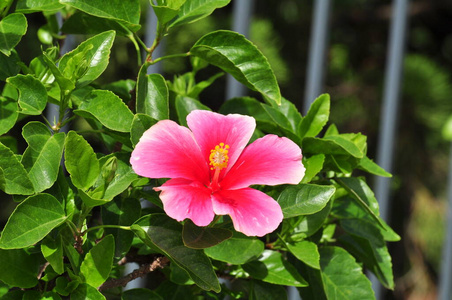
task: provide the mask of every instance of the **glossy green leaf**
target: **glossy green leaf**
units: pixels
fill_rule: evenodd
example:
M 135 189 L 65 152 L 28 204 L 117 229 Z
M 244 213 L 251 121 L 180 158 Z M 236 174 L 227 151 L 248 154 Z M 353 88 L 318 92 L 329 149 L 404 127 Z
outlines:
M 70 131 L 67 136 L 65 143 L 65 166 L 71 177 L 72 183 L 77 187 L 83 190 L 86 190 L 96 182 L 100 170 L 99 163 L 92 148 L 84 138 L 73 131 Z
M 20 70 L 19 63 L 20 63 L 20 59 L 16 51 L 12 51 L 10 55 L 8 56 L 0 52 L 0 80 L 5 81 L 8 77 L 12 77 L 18 74 Z
M 287 247 L 290 252 L 298 259 L 303 262 L 307 265 L 315 269 L 320 269 L 320 257 L 317 245 L 310 241 L 304 240 L 297 242 L 291 243 L 287 243 Z
M 46 236 L 51 230 L 64 222 L 66 218 L 64 209 L 59 201 L 51 195 L 47 194 L 38 194 L 27 198 L 17 206 L 9 218 L 0 238 L 0 248 L 5 249 L 15 249 L 28 247 L 38 242 Z
M 231 0 L 186 0 L 180 9 L 177 15 L 177 18 L 169 24 L 169 28 L 185 24 L 191 23 L 206 17 L 210 15 L 215 9 L 223 7 L 227 5 Z
M 21 109 L 20 113 L 31 115 L 38 115 L 42 113 L 46 106 L 47 102 L 47 93 L 46 89 L 42 83 L 37 79 L 31 75 L 23 75 L 19 74 L 14 77 L 7 78 L 7 82 L 17 88 L 19 92 L 19 96 L 18 103 Z
M 162 5 L 155 5 L 152 0 L 150 2 L 155 14 L 157 17 L 160 24 L 165 24 L 172 20 L 179 12 L 181 6 L 187 1 L 185 0 L 171 0 L 173 1 L 168 1 Z
M 364 156 L 359 162 L 358 168 L 367 172 L 378 176 L 387 177 L 392 177 L 392 175 L 386 171 L 372 160 L 366 156 Z
M 81 265 L 80 270 L 85 282 L 93 287 L 98 287 L 108 279 L 112 266 L 113 262 L 115 242 L 112 235 L 107 235 L 88 252 L 85 257 Z
M 122 295 L 122 300 L 140 300 L 144 299 L 151 300 L 164 300 L 159 294 L 149 289 L 143 288 L 133 288 L 135 289 L 130 289 L 123 292 Z
M 323 94 L 316 99 L 312 104 L 308 112 L 301 122 L 298 133 L 300 137 L 314 137 L 319 134 L 327 122 L 329 117 L 330 105 L 330 96 L 327 94 Z
M 138 199 L 117 197 L 102 207 L 102 219 L 104 224 L 108 224 L 126 226 L 130 226 L 140 217 L 141 211 L 140 203 Z M 134 235 L 133 232 L 125 230 L 113 228 L 105 228 L 105 234 L 112 234 L 115 238 L 115 259 L 118 260 L 124 257 L 130 249 Z
M 178 95 L 176 98 L 176 102 L 175 102 L 177 114 L 178 115 L 179 123 L 184 126 L 187 126 L 187 122 L 186 118 L 189 113 L 193 110 L 209 110 L 210 112 L 210 108 L 204 105 L 199 101 L 195 99 L 189 97 L 183 96 Z
M 264 97 L 269 99 L 276 104 L 281 104 L 281 96 L 278 84 L 274 74 L 267 60 L 259 50 L 249 41 L 244 36 L 234 32 L 228 31 L 215 31 L 204 36 L 196 42 L 190 51 L 190 54 L 199 57 L 220 68 L 251 89 L 260 92 Z
M 102 0 L 60 0 L 61 3 L 69 5 L 86 13 L 102 18 L 120 21 L 122 23 L 128 28 L 134 32 L 140 29 L 140 0 L 134 0 L 123 1 L 119 0 L 110 0 L 106 2 Z
M 97 17 L 80 11 L 78 11 L 70 16 L 63 24 L 61 31 L 67 34 L 98 34 L 106 31 L 113 30 L 120 36 L 126 36 L 132 33 L 125 27 L 119 22 L 114 20 Z
M 157 120 L 156 120 L 149 116 L 144 114 L 137 113 L 134 117 L 132 123 L 132 125 L 130 133 L 130 138 L 133 146 L 135 146 L 139 141 L 144 132 L 148 129 L 153 125 L 157 123 Z
M 78 189 L 78 194 L 85 205 L 90 208 L 103 205 L 111 201 L 113 199 L 106 199 L 102 198 L 103 194 L 102 192 L 101 195 L 96 195 L 91 192 L 86 192 L 82 189 Z
M 261 255 L 264 250 L 264 243 L 258 239 L 254 238 L 248 237 L 240 233 L 234 233 L 233 237 L 224 241 L 217 245 L 203 250 L 210 257 L 217 260 L 236 265 L 243 264 L 254 259 L 256 259 Z
M 169 119 L 169 94 L 165 79 L 159 74 L 153 74 L 147 75 L 145 65 L 140 70 L 137 83 L 136 106 L 137 113 L 143 113 L 157 120 Z
M 8 194 L 21 195 L 29 195 L 34 193 L 33 185 L 29 177 L 27 172 L 22 164 L 18 160 L 14 153 L 6 146 L 0 143 L 0 169 L 2 169 L 2 180 L 0 180 L 4 183 L 0 186 L 4 192 Z
M 387 248 L 383 237 L 375 226 L 373 226 L 369 221 L 358 219 L 343 219 L 341 222 L 341 227 L 351 235 L 340 237 L 341 242 L 348 246 L 349 251 L 359 258 L 363 262 L 367 269 L 371 270 L 377 277 L 384 286 L 390 289 L 394 289 L 394 282 L 393 278 L 391 257 Z
M 75 80 L 73 81 L 65 77 L 57 66 L 56 64 L 48 54 L 44 52 L 43 55 L 43 60 L 46 64 L 58 85 L 60 89 L 64 91 L 66 94 L 75 89 Z M 52 90 L 50 90 L 49 93 L 49 97 L 51 97 L 51 94 Z M 59 95 L 60 91 L 56 90 Z
M 19 13 L 12 13 L 3 18 L 0 22 L 0 52 L 8 56 L 9 56 L 14 48 L 20 41 L 22 37 L 26 33 L 27 29 L 27 20 L 23 14 Z
M 191 285 L 195 284 L 186 271 L 185 271 L 176 264 L 171 264 L 170 267 L 171 272 L 169 278 L 172 282 L 181 285 Z
M 43 241 L 41 245 L 41 251 L 43 255 L 50 264 L 56 273 L 61 274 L 64 272 L 63 253 L 63 249 L 61 235 L 54 239 L 49 236 L 47 236 Z
M 183 241 L 185 246 L 195 249 L 202 249 L 211 247 L 216 245 L 232 237 L 232 232 L 227 229 L 211 227 L 199 227 L 194 224 L 191 220 L 187 220 L 184 224 L 182 234 Z
M 327 186 L 308 184 L 298 184 L 300 185 L 286 187 L 280 195 L 277 200 L 281 207 L 285 218 L 289 218 L 295 216 L 312 214 L 317 212 L 324 208 L 327 203 L 335 192 L 334 186 Z
M 304 153 L 315 154 L 320 154 L 343 155 L 350 155 L 357 158 L 361 158 L 365 156 L 360 149 L 352 142 L 343 137 L 339 136 L 328 136 L 321 138 L 307 137 L 303 139 L 302 147 Z
M 269 250 L 265 250 L 259 258 L 258 260 L 252 261 L 247 263 L 242 266 L 245 271 L 250 274 L 253 278 L 261 280 L 265 282 L 281 285 L 297 286 L 298 287 L 306 286 L 309 284 L 304 279 L 297 271 L 294 266 L 285 260 L 280 252 Z
M 80 284 L 71 294 L 70 300 L 85 300 L 87 299 L 92 300 L 106 300 L 105 296 L 94 287 L 88 284 Z
M 195 283 L 202 288 L 206 290 L 220 291 L 220 286 L 210 261 L 203 251 L 189 248 L 184 245 L 181 234 L 182 230 L 182 226 L 176 221 L 163 214 L 154 214 L 143 217 L 130 227 L 134 232 L 144 243 L 153 248 L 157 248 L 165 254 L 175 263 L 187 272 Z
M 64 147 L 65 133 L 57 133 L 52 135 L 47 126 L 42 123 L 33 121 L 26 124 L 22 129 L 22 134 L 28 145 L 28 146 L 23 155 L 21 163 L 23 164 L 34 187 L 35 192 L 40 192 L 51 187 L 57 179 L 58 174 Z
M 301 123 L 303 118 L 295 105 L 290 101 L 284 98 L 282 98 L 281 105 L 272 107 L 276 109 L 280 112 L 286 117 L 290 124 L 290 127 L 293 132 L 297 132 L 297 130 Z
M 65 54 L 59 61 L 58 67 L 64 77 L 76 81 L 76 86 L 81 87 L 87 85 L 99 77 L 105 70 L 109 62 L 110 50 L 113 44 L 115 37 L 115 31 L 106 31 L 90 38 L 83 42 L 75 49 Z
M 18 112 L 18 108 L 17 101 L 14 100 L 9 98 L 1 97 L 0 95 L 0 135 L 2 135 L 8 132 L 15 124 L 19 114 Z
M 105 90 L 93 90 L 90 95 L 86 98 L 84 100 L 74 112 L 79 115 L 86 117 L 86 118 L 93 117 L 109 129 L 121 132 L 130 132 L 134 115 L 119 97 L 112 92 Z
M 138 177 L 131 167 L 129 162 L 130 158 L 130 155 L 122 152 L 123 153 L 119 152 L 103 157 L 98 161 L 101 165 L 101 172 L 104 172 L 105 166 L 106 161 L 111 158 L 115 158 L 115 164 L 116 164 L 114 172 L 109 176 L 113 177 L 106 181 L 106 188 L 104 193 L 103 198 L 111 200 L 118 195 L 128 188 L 132 182 L 136 180 Z
M 43 12 L 50 13 L 55 12 L 63 8 L 64 6 L 57 0 L 18 0 L 16 8 L 16 12 L 28 13 L 39 12 Z
M 328 300 L 333 299 L 348 299 L 350 300 L 375 299 L 374 293 L 371 286 L 371 283 L 363 273 L 360 266 L 350 254 L 343 249 L 338 247 L 323 247 L 319 249 L 320 255 L 321 276 L 325 288 L 325 292 Z
M 288 220 L 297 223 L 293 230 L 293 235 L 292 233 L 291 239 L 296 240 L 302 240 L 316 233 L 324 224 L 328 217 L 332 207 L 332 201 L 329 201 L 325 207 L 320 211 L 310 215 L 304 215 L 299 223 L 297 219 L 290 219 Z
M 325 159 L 325 155 L 321 154 L 317 154 L 307 158 L 303 158 L 303 165 L 304 165 L 306 169 L 305 174 L 301 182 L 303 183 L 307 183 L 309 182 L 322 170 Z
M 0 270 L 0 281 L 14 287 L 25 288 L 33 288 L 38 282 L 37 276 L 39 271 L 40 260 L 38 254 L 30 254 L 22 249 L 6 250 L 0 249 Z

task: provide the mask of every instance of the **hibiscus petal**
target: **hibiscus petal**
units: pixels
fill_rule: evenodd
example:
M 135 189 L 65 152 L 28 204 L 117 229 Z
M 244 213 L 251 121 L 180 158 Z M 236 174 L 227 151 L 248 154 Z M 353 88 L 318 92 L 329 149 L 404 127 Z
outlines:
M 197 226 L 206 226 L 212 222 L 214 215 L 210 191 L 199 182 L 178 178 L 176 179 L 171 179 L 161 186 L 153 189 L 157 191 L 161 191 L 160 195 L 166 214 L 177 221 L 182 221 L 187 218 L 192 220 Z
M 257 190 L 249 188 L 235 190 L 222 190 L 212 195 L 213 205 L 214 212 L 218 215 L 222 215 L 229 214 L 232 220 L 235 230 L 243 233 L 249 236 L 262 236 L 275 230 L 283 220 L 283 213 L 278 203 L 271 197 Z
M 199 181 L 205 184 L 209 184 L 209 168 L 192 134 L 189 129 L 169 120 L 164 120 L 159 122 L 146 131 L 143 135 L 133 151 L 131 157 L 130 162 L 134 171 L 139 175 L 151 178 L 184 178 Z
M 242 152 L 252 135 L 256 126 L 254 118 L 247 116 L 235 114 L 224 115 L 204 110 L 193 110 L 187 117 L 187 122 L 189 127 L 192 131 L 206 161 L 209 163 L 209 156 L 211 150 L 221 143 L 229 145 L 229 154 L 228 167 L 226 168 L 226 172 L 222 172 L 220 178 L 230 169 Z
M 243 152 L 235 164 L 225 177 L 220 183 L 221 188 L 226 189 L 237 189 L 247 187 L 254 184 L 265 185 L 292 184 L 298 184 L 304 176 L 305 169 L 301 161 L 302 157 L 301 150 L 298 145 L 287 138 L 274 135 L 267 135 L 251 143 Z

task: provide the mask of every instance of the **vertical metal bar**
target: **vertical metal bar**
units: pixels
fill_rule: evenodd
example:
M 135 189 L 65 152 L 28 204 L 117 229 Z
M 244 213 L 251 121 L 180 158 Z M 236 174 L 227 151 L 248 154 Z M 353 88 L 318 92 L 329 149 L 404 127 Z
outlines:
M 308 58 L 308 64 L 306 78 L 306 83 L 303 107 L 303 113 L 306 114 L 311 104 L 322 92 L 324 79 L 326 50 L 328 43 L 329 19 L 331 8 L 331 0 L 316 0 L 314 3 L 313 16 L 314 14 L 311 30 L 310 42 Z
M 439 300 L 448 300 L 452 298 L 452 293 L 451 289 L 452 283 L 452 145 L 451 143 L 450 158 L 449 166 L 448 185 L 448 189 L 447 193 L 448 197 L 447 227 L 445 242 L 443 246 L 442 261 L 441 271 L 439 279 Z
M 393 3 L 393 9 L 388 47 L 388 58 L 386 63 L 383 100 L 383 105 L 380 117 L 380 128 L 377 152 L 377 163 L 389 172 L 392 172 L 394 143 L 396 134 L 397 116 L 399 101 L 399 97 L 403 72 L 403 64 L 407 24 L 408 0 L 395 0 Z M 375 183 L 375 194 L 379 202 L 380 210 L 380 215 L 384 220 L 388 220 L 389 212 L 390 178 L 377 177 Z M 377 299 L 381 299 L 381 287 L 376 277 L 372 276 L 371 279 Z
M 233 8 L 233 23 L 232 30 L 244 35 L 247 36 L 249 35 L 249 31 L 254 5 L 254 0 L 235 0 Z M 236 97 L 246 96 L 246 87 L 234 79 L 231 75 L 227 75 L 226 90 L 226 100 Z
M 151 46 L 156 36 L 157 18 L 152 7 L 149 5 L 148 7 L 146 23 L 145 25 L 146 27 L 144 41 L 148 48 Z M 164 50 L 164 40 L 159 45 L 154 51 L 152 55 L 153 59 L 163 56 Z M 160 63 L 158 63 L 148 67 L 147 74 L 158 73 L 162 73 L 162 68 Z M 144 60 L 146 54 L 144 54 Z

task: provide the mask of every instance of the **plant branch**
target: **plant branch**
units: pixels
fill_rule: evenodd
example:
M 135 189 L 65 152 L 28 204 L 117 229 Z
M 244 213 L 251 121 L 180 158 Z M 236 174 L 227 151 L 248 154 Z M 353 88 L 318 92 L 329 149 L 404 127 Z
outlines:
M 121 286 L 124 287 L 131 281 L 140 277 L 142 277 L 149 273 L 154 271 L 159 268 L 164 268 L 169 263 L 169 259 L 166 257 L 158 257 L 151 263 L 146 264 L 135 270 L 131 273 L 121 278 L 115 279 L 111 279 L 102 284 L 97 290 L 102 291 L 110 289 Z

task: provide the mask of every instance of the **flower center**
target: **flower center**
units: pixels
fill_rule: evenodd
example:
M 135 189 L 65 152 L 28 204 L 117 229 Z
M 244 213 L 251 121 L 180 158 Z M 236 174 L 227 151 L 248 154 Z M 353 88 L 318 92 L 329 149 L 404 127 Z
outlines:
M 229 146 L 224 144 L 225 143 L 219 143 L 221 144 L 215 146 L 215 148 L 211 150 L 211 153 L 209 157 L 211 168 L 211 170 L 219 170 L 223 169 L 227 167 L 228 159 L 229 159 L 228 154 L 228 152 Z

